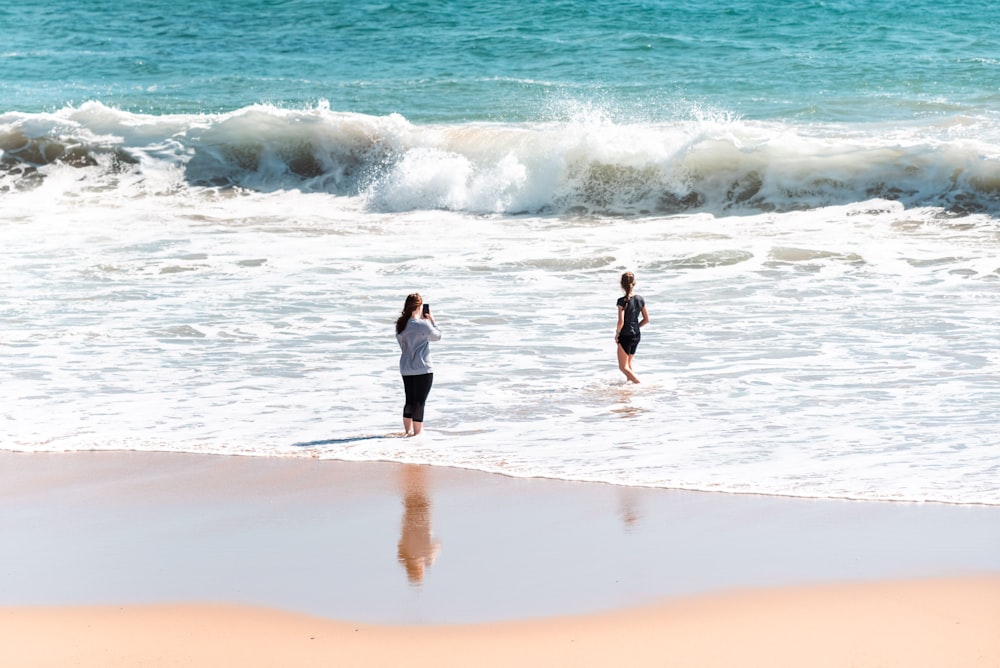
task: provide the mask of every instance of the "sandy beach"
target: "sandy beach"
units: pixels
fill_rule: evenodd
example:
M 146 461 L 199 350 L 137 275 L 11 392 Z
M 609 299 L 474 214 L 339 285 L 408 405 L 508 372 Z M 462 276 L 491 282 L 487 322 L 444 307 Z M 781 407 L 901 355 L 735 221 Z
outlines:
M 59 454 L 0 453 L 0 524 L 6 548 L 0 564 L 0 665 L 25 666 L 365 666 L 406 665 L 1000 666 L 1000 507 L 834 501 L 697 493 L 487 475 L 460 470 L 391 464 L 119 452 Z

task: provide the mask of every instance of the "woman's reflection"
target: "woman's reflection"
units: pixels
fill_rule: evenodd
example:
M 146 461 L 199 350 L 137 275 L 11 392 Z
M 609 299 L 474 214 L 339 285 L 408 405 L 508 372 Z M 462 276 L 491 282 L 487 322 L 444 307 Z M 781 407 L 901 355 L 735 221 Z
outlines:
M 425 467 L 416 465 L 406 465 L 402 470 L 401 484 L 404 503 L 404 512 L 401 529 L 401 535 L 398 547 L 398 560 L 405 567 L 409 582 L 413 585 L 422 584 L 425 569 L 431 565 L 440 550 L 440 542 L 434 539 L 431 534 L 430 502 L 426 490 Z

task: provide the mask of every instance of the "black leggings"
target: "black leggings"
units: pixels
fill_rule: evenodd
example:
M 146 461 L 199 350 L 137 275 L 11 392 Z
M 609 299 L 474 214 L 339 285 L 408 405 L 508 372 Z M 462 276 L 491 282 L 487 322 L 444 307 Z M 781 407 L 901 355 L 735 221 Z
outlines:
M 423 422 L 425 405 L 428 396 L 433 382 L 433 373 L 418 375 L 408 375 L 402 376 L 405 393 L 405 402 L 402 417 L 411 419 L 415 422 Z

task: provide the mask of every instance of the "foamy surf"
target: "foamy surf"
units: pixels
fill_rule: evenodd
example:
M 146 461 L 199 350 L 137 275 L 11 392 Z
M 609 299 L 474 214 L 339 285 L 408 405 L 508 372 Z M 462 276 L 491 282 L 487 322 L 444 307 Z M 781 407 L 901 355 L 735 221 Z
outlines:
M 10 376 L 0 389 L 3 448 L 27 451 L 119 449 L 420 462 L 518 475 L 692 489 L 807 496 L 975 503 L 1000 503 L 995 462 L 998 354 L 991 335 L 999 278 L 997 220 L 984 216 L 943 219 L 939 208 L 911 209 L 883 200 L 783 214 L 614 218 L 477 216 L 445 211 L 373 214 L 325 193 L 246 193 L 235 198 L 104 194 L 83 208 L 30 191 L 11 202 L 37 202 L 0 226 L 7 292 L 0 335 Z M 445 339 L 434 345 L 435 375 L 424 440 L 368 437 L 399 432 L 402 388 L 391 324 L 406 293 L 418 289 L 434 306 Z M 635 270 L 652 315 L 635 360 L 643 384 L 628 387 L 616 366 L 613 337 L 618 274 Z
M 123 112 L 92 102 L 48 114 L 0 114 L 0 187 L 10 192 L 43 188 L 48 179 L 79 181 L 78 191 L 131 189 L 133 196 L 154 196 L 183 190 L 236 189 L 264 192 L 298 191 L 354 198 L 368 211 L 392 213 L 430 209 L 482 214 L 660 215 L 699 211 L 717 214 L 799 210 L 881 198 L 915 206 L 939 206 L 954 214 L 998 210 L 1000 127 L 992 117 L 936 119 L 904 126 L 813 124 L 745 121 L 727 116 L 680 119 L 674 123 L 623 124 L 598 116 L 553 123 L 468 123 L 457 125 L 417 125 L 398 115 L 376 116 L 332 111 L 327 105 L 295 110 L 256 105 L 225 114 L 152 116 Z

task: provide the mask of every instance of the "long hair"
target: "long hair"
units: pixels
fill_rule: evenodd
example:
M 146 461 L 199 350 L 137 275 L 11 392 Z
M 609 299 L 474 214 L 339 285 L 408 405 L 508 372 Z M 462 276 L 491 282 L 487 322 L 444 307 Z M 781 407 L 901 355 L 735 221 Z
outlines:
M 407 296 L 400 316 L 396 321 L 396 334 L 400 334 L 406 327 L 413 312 L 422 305 L 422 297 L 417 293 L 412 293 Z
M 631 298 L 635 283 L 635 278 L 633 272 L 626 272 L 622 274 L 620 281 L 621 287 L 625 294 L 625 302 L 627 303 Z

